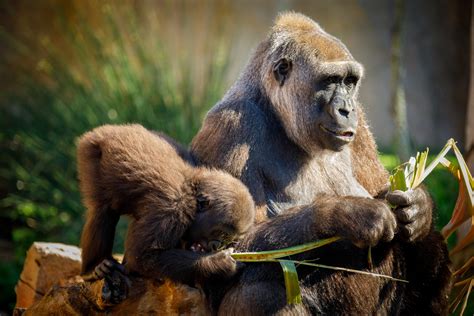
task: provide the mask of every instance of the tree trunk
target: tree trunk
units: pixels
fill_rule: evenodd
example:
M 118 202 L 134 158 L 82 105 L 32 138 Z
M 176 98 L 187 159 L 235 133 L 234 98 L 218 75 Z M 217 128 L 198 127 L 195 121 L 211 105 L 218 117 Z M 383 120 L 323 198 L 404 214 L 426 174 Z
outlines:
M 470 60 L 470 80 L 469 97 L 467 109 L 467 115 L 465 129 L 465 143 L 466 161 L 468 165 L 471 172 L 474 171 L 474 25 L 473 21 L 474 15 L 474 5 L 471 9 L 471 31 L 470 35 L 471 37 Z
M 395 126 L 395 131 L 394 144 L 396 153 L 401 160 L 402 161 L 407 161 L 410 156 L 410 143 L 408 127 L 405 93 L 403 82 L 402 47 L 403 23 L 405 7 L 405 3 L 404 0 L 395 0 L 395 14 L 392 32 L 391 59 L 392 83 L 392 113 Z

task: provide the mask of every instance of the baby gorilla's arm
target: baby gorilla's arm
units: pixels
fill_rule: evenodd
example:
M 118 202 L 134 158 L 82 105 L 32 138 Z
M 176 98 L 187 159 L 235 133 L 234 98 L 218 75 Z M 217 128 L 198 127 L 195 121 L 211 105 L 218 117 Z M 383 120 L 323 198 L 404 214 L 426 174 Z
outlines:
M 170 249 L 168 250 L 147 250 L 140 256 L 131 262 L 127 262 L 131 269 L 135 270 L 144 276 L 157 279 L 165 277 L 177 282 L 189 284 L 194 284 L 196 280 L 200 281 L 212 278 L 221 278 L 225 279 L 234 275 L 237 271 L 237 266 L 236 262 L 230 255 L 230 251 L 228 250 L 210 254 L 193 252 L 188 250 L 178 249 Z
M 147 277 L 157 279 L 165 277 L 175 281 L 190 284 L 202 280 L 215 277 L 228 278 L 236 273 L 236 263 L 228 251 L 213 253 L 194 252 L 190 250 L 181 249 L 177 248 L 190 224 L 184 223 L 180 216 L 150 211 L 141 218 L 132 222 L 129 227 L 125 249 L 126 265 L 127 269 Z

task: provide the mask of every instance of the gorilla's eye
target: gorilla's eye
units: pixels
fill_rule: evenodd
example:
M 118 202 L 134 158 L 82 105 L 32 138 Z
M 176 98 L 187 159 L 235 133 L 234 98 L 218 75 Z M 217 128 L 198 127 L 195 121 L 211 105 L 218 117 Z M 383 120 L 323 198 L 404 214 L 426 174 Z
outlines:
M 290 66 L 287 60 L 282 60 L 278 65 L 278 72 L 282 75 L 287 75 L 290 69 Z
M 332 84 L 338 83 L 342 81 L 342 78 L 336 75 L 334 76 L 329 76 L 324 79 L 323 78 L 322 84 L 326 86 Z
M 357 84 L 358 80 L 358 78 L 356 76 L 350 75 L 348 76 L 344 79 L 344 84 L 347 86 L 353 86 Z
M 208 209 L 209 205 L 209 200 L 202 196 L 198 196 L 196 200 L 197 202 L 197 212 L 199 213 L 204 212 Z

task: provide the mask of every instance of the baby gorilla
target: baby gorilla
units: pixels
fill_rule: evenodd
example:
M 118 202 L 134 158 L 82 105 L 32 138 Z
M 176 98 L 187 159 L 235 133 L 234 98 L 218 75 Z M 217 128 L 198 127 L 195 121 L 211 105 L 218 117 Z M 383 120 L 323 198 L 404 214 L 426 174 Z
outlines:
M 102 277 L 100 271 L 110 268 L 115 229 L 120 216 L 126 214 L 131 217 L 125 245 L 125 267 L 129 272 L 153 279 L 169 278 L 174 281 L 191 285 L 215 278 L 229 278 L 236 273 L 238 267 L 228 251 L 220 251 L 241 237 L 253 225 L 255 213 L 254 202 L 246 186 L 226 172 L 200 167 L 193 167 L 192 162 L 183 160 L 183 150 L 169 138 L 155 134 L 138 125 L 109 126 L 105 125 L 85 134 L 80 138 L 77 151 L 80 187 L 87 210 L 87 217 L 81 238 L 82 256 L 82 273 L 88 280 Z

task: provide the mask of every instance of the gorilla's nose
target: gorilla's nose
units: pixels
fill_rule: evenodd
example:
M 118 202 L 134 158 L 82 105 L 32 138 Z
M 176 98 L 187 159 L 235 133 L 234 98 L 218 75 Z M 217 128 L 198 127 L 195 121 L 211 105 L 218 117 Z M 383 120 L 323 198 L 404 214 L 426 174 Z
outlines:
M 335 119 L 339 119 L 337 118 L 340 117 L 348 118 L 352 109 L 352 108 L 349 101 L 341 97 L 337 96 L 332 100 L 330 107 L 331 108 L 330 112 L 331 116 Z

